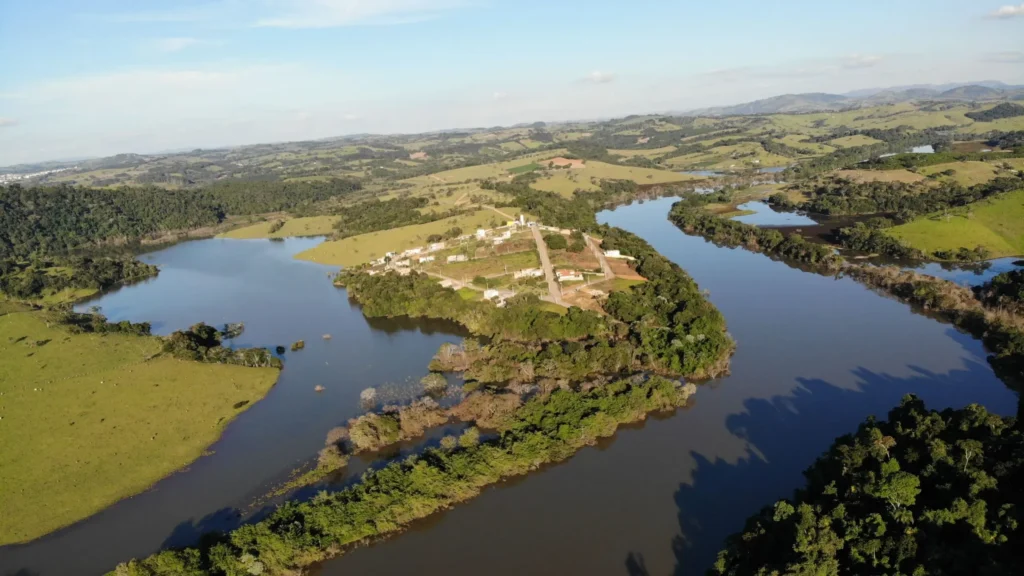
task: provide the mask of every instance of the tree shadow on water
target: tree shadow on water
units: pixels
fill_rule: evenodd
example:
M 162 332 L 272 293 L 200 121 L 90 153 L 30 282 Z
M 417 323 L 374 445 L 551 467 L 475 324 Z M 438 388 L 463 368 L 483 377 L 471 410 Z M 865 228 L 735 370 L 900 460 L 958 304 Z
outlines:
M 727 537 L 743 528 L 746 518 L 779 499 L 791 497 L 795 489 L 804 483 L 802 472 L 841 435 L 855 432 L 858 425 L 871 414 L 883 418 L 908 393 L 918 394 L 930 408 L 960 407 L 972 402 L 986 403 L 986 397 L 1005 399 L 1005 391 L 990 386 L 993 378 L 988 366 L 969 361 L 964 369 L 939 375 L 911 365 L 914 376 L 898 378 L 861 368 L 852 371 L 858 381 L 858 389 L 844 389 L 819 379 L 797 379 L 801 386 L 789 396 L 747 400 L 744 404 L 745 412 L 727 416 L 725 424 L 730 433 L 748 442 L 748 456 L 735 463 L 709 459 L 696 452 L 691 453 L 696 463 L 691 482 L 681 484 L 675 495 L 681 534 L 672 541 L 676 562 L 675 575 L 704 575 L 712 566 Z M 1015 406 L 988 406 L 1002 413 L 1013 413 Z M 975 383 L 981 390 L 969 388 Z

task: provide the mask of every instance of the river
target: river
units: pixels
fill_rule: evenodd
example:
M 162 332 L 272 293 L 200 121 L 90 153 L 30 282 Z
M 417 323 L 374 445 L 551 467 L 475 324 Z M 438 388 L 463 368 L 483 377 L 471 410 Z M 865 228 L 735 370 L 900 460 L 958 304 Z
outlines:
M 932 408 L 959 407 L 976 401 L 1003 415 L 1016 412 L 1016 396 L 993 375 L 979 342 L 852 281 L 807 273 L 742 249 L 721 248 L 682 233 L 666 220 L 670 197 L 600 213 L 599 220 L 633 231 L 690 272 L 726 317 L 738 347 L 729 377 L 701 386 L 691 407 L 626 429 L 597 447 L 585 449 L 567 462 L 489 489 L 476 499 L 420 523 L 400 536 L 353 551 L 318 568 L 319 576 L 426 573 L 439 575 L 588 574 L 704 574 L 727 535 L 741 528 L 746 517 L 801 485 L 801 473 L 837 436 L 851 431 L 869 414 L 883 415 L 907 393 L 918 393 Z M 291 240 L 284 242 L 211 240 L 185 244 L 147 256 L 163 269 L 157 279 L 104 296 L 98 303 L 111 319 L 151 320 L 159 334 L 202 320 L 212 323 L 244 321 L 247 329 L 237 344 L 270 346 L 305 338 L 307 349 L 285 357 L 286 367 L 271 394 L 231 424 L 212 454 L 146 492 L 72 527 L 25 546 L 0 549 L 0 574 L 96 574 L 131 556 L 146 554 L 162 544 L 186 544 L 205 527 L 229 526 L 238 521 L 235 511 L 315 453 L 328 429 L 354 413 L 362 387 L 419 378 L 440 342 L 457 340 L 456 330 L 447 326 L 369 324 L 327 280 L 325 268 L 289 258 L 317 240 Z M 321 396 L 311 390 L 316 383 L 328 387 Z

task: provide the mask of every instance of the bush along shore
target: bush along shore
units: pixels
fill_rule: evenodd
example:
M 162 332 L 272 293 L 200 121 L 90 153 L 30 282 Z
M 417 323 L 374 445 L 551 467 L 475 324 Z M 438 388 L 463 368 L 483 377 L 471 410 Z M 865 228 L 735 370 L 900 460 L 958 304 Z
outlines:
M 229 534 L 207 536 L 199 547 L 159 552 L 151 557 L 119 565 L 111 574 L 115 576 L 286 575 L 294 574 L 313 564 L 343 553 L 348 546 L 399 532 L 412 522 L 476 496 L 488 485 L 535 470 L 542 465 L 566 460 L 581 448 L 613 434 L 620 425 L 641 421 L 650 413 L 683 406 L 694 389 L 660 377 L 646 379 L 635 377 L 585 391 L 562 389 L 530 399 L 508 419 L 499 436 L 480 443 L 479 436 L 468 432 L 456 441 L 442 441 L 442 446 L 367 473 L 359 483 L 334 494 L 323 492 L 307 502 L 288 502 L 259 523 L 245 525 Z
M 962 330 L 981 340 L 992 354 L 989 359 L 998 376 L 1013 388 L 1020 390 L 1024 383 L 1024 316 L 1020 315 L 1020 306 L 1005 306 L 1006 298 L 990 306 L 978 298 L 994 294 L 1005 288 L 1013 277 L 1001 276 L 974 290 L 946 280 L 890 266 L 857 265 L 845 267 L 844 272 L 864 284 L 909 303 L 941 316 Z

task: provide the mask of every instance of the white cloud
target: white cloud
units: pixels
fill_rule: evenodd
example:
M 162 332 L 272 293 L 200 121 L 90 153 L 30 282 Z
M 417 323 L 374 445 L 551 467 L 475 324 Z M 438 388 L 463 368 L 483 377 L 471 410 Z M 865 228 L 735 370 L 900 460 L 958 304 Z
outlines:
M 379 25 L 408 23 L 433 18 L 442 12 L 465 6 L 462 0 L 276 0 L 270 4 L 279 8 L 276 14 L 258 19 L 254 25 L 262 27 L 297 28 L 325 28 L 372 24 Z
M 855 54 L 845 57 L 840 60 L 840 65 L 846 69 L 856 69 L 873 67 L 879 64 L 883 61 L 883 57 L 876 55 L 870 55 Z
M 1003 19 L 1011 18 L 1020 16 L 1024 16 L 1024 3 L 1017 6 L 1009 5 L 1004 5 L 989 15 L 992 17 Z
M 16 125 L 19 123 L 15 119 L 11 118 L 0 117 L 0 128 L 11 127 Z
M 160 51 L 169 53 L 176 52 L 198 45 L 208 43 L 205 41 L 191 37 L 171 37 L 167 38 L 154 39 L 153 44 L 156 49 Z
M 1024 63 L 1024 51 L 1006 51 L 1004 52 L 990 53 L 982 57 L 982 61 L 997 63 L 1004 63 L 1015 64 Z
M 595 84 L 605 84 L 615 82 L 616 76 L 614 73 L 595 70 L 580 80 L 583 82 Z
M 508 94 L 505 92 L 497 91 L 493 93 L 492 98 L 493 100 L 498 101 L 504 100 L 508 98 Z

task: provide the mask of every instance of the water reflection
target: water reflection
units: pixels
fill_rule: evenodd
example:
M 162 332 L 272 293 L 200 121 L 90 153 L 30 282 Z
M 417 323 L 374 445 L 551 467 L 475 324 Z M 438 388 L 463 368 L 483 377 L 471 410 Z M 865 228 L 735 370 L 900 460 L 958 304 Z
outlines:
M 737 206 L 738 210 L 755 212 L 731 218 L 742 223 L 766 227 L 799 226 L 813 226 L 818 224 L 815 220 L 805 215 L 794 212 L 777 211 L 765 202 L 759 201 L 752 201 Z

